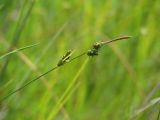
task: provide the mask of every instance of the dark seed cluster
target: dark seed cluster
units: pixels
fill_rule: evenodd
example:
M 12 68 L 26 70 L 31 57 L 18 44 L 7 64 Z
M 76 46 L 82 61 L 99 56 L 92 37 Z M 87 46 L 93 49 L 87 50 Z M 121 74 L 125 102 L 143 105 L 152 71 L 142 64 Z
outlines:
M 57 65 L 57 66 L 61 66 L 67 62 L 68 62 L 71 56 L 72 52 L 70 49 L 69 52 L 68 50 L 64 56 L 63 54 L 63 56 L 59 61 Z
M 101 42 L 98 42 L 94 44 L 92 48 L 93 49 L 88 50 L 87 55 L 89 56 L 93 56 L 91 57 L 96 56 L 98 55 L 98 52 L 102 45 Z

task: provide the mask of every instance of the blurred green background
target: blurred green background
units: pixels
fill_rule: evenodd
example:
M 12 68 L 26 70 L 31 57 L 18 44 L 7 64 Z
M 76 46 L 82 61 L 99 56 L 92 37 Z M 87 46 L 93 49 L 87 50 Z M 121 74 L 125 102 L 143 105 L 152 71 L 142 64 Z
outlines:
M 39 45 L 16 53 L 0 60 L 0 97 L 1 99 L 12 91 L 18 88 L 56 65 L 58 61 L 68 49 L 75 49 L 73 57 L 89 49 L 97 41 L 101 41 L 104 36 L 112 39 L 120 36 L 127 35 L 132 36 L 132 39 L 112 43 L 103 47 L 100 52 L 99 56 L 92 58 L 85 56 L 81 57 L 70 63 L 48 74 L 19 92 L 13 95 L 1 103 L 0 108 L 0 119 L 5 120 L 94 120 L 126 120 L 130 119 L 143 120 L 154 120 L 158 119 L 159 106 L 160 76 L 160 42 L 159 38 L 160 32 L 160 0 L 72 0 L 0 0 L 0 56 L 16 48 L 20 48 L 29 45 L 40 43 Z

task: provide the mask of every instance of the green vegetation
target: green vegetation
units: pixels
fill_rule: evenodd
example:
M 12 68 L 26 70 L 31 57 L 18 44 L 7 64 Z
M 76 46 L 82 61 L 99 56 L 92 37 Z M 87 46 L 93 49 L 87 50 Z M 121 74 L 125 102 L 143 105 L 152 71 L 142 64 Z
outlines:
M 42 75 L 47 71 L 56 66 L 59 60 L 63 60 L 67 61 L 91 49 L 94 43 L 111 39 L 126 35 L 133 36 L 129 40 L 119 41 L 104 46 L 99 52 L 94 53 L 98 56 L 92 57 L 84 55 L 44 76 L 40 78 L 35 82 L 9 97 L 0 103 L 0 119 L 11 120 L 65 120 L 126 120 L 130 119 L 143 120 L 154 120 L 158 119 L 160 107 L 159 103 L 160 99 L 159 96 L 160 84 L 159 80 L 160 76 L 160 53 L 158 36 L 160 29 L 160 12 L 160 0 L 124 0 L 120 1 L 116 0 L 84 0 L 72 0 L 68 1 L 62 0 L 16 0 L 12 1 L 6 0 L 1 0 L 0 3 L 0 99 L 2 99 L 10 93 L 24 85 L 38 76 Z M 74 50 L 73 54 L 62 57 L 65 52 L 70 49 Z M 40 43 L 37 47 L 34 43 Z

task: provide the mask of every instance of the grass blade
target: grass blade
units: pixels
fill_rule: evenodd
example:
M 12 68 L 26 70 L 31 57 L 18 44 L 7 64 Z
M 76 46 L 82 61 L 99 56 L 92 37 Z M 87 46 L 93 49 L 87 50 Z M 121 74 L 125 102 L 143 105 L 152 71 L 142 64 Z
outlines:
M 137 116 L 145 111 L 154 105 L 160 102 L 160 97 L 156 98 L 152 100 L 145 106 L 141 108 L 136 111 L 135 112 L 131 117 L 130 120 L 131 120 L 137 117 Z M 159 116 L 159 115 L 158 114 L 158 116 Z
M 36 46 L 40 43 L 38 43 L 31 45 L 27 46 L 17 49 L 14 50 L 5 54 L 1 56 L 0 55 L 0 60 L 8 56 L 23 50 L 31 48 Z
M 72 81 L 67 88 L 63 94 L 60 98 L 55 107 L 54 109 L 53 107 L 53 109 L 49 115 L 47 119 L 47 120 L 51 120 L 55 118 L 56 114 L 58 113 L 61 108 L 61 106 L 65 103 L 63 102 L 67 100 L 64 100 L 69 97 L 67 96 L 71 93 L 69 92 L 72 92 L 72 88 L 73 88 L 76 82 L 76 81 L 80 74 L 82 72 L 86 65 L 89 59 L 86 59 L 81 67 L 75 76 Z

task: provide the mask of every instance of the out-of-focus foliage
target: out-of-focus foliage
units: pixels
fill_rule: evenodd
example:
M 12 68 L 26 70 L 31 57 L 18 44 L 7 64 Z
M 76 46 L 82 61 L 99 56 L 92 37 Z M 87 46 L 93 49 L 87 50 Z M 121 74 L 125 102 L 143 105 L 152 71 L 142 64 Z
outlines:
M 55 66 L 64 53 L 70 49 L 75 49 L 73 57 L 89 49 L 94 42 L 103 40 L 104 36 L 107 38 L 115 38 L 119 36 L 128 35 L 133 37 L 129 40 L 116 42 L 102 48 L 99 55 L 96 57 L 87 59 L 88 57 L 84 56 L 62 67 L 43 77 L 36 82 L 10 97 L 1 103 L 0 108 L 0 119 L 11 120 L 36 120 L 34 119 L 43 120 L 106 120 L 125 120 L 133 117 L 138 120 L 153 120 L 157 118 L 160 105 L 156 103 L 146 109 L 142 113 L 137 110 L 149 105 L 151 100 L 159 97 L 160 84 L 159 80 L 160 76 L 160 43 L 159 39 L 160 23 L 160 1 L 158 0 L 95 0 L 0 0 L 0 56 L 11 51 L 14 47 L 19 48 L 36 43 L 40 43 L 40 45 L 31 48 L 24 51 L 20 51 L 15 55 L 10 56 L 0 61 L 0 99 L 19 87 Z

